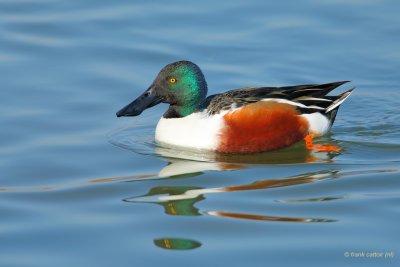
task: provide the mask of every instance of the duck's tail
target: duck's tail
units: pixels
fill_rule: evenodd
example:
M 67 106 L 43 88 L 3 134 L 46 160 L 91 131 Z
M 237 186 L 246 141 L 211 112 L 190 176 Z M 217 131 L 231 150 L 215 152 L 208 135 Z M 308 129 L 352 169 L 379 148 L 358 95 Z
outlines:
M 334 97 L 333 102 L 326 108 L 325 112 L 325 116 L 329 119 L 331 126 L 334 122 L 336 117 L 336 115 L 340 106 L 350 95 L 355 88 L 355 87 L 352 88 L 344 92 L 339 95 Z

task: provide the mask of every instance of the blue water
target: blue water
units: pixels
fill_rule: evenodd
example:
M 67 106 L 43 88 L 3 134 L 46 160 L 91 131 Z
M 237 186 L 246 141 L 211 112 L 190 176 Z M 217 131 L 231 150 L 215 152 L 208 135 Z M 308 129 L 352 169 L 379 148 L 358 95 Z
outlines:
M 215 266 L 345 266 L 399 266 L 400 175 L 400 74 L 400 4 L 395 0 L 375 1 L 265 1 L 259 0 L 222 2 L 210 1 L 120 1 L 0 0 L 0 266 Z M 255 156 L 230 157 L 190 154 L 157 147 L 154 143 L 153 130 L 166 105 L 160 105 L 134 118 L 115 118 L 115 112 L 145 90 L 163 65 L 182 59 L 194 61 L 202 68 L 207 79 L 210 94 L 244 86 L 275 86 L 350 80 L 357 88 L 341 109 L 331 133 L 318 142 L 336 144 L 344 149 L 339 153 L 308 153 L 300 146 Z

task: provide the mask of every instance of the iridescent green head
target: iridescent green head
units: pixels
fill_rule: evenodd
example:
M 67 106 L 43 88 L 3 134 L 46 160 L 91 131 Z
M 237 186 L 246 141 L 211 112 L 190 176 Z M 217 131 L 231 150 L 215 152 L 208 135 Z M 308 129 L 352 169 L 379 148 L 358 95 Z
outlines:
M 197 65 L 189 61 L 179 61 L 167 65 L 161 70 L 151 85 L 144 93 L 131 103 L 119 111 L 117 112 L 117 116 L 135 116 L 140 115 L 142 111 L 159 103 L 166 103 L 170 104 L 168 111 L 164 115 L 165 118 L 174 118 L 185 117 L 198 110 L 200 105 L 206 97 L 207 93 L 207 85 L 203 74 Z

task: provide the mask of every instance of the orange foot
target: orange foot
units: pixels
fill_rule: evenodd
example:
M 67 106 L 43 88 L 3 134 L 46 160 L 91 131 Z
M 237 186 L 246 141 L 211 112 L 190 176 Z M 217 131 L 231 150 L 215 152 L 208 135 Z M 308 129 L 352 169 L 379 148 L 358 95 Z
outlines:
M 304 137 L 304 139 L 306 144 L 306 148 L 310 150 L 316 150 L 322 152 L 327 152 L 336 151 L 336 152 L 341 150 L 341 148 L 333 145 L 327 145 L 313 144 L 313 138 L 311 134 L 309 134 Z

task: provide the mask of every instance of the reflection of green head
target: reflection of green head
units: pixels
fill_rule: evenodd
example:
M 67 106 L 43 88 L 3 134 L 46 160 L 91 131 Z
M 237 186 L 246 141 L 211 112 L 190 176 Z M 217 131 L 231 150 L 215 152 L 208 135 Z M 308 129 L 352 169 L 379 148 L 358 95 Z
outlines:
M 156 239 L 154 240 L 154 244 L 159 247 L 167 249 L 180 250 L 186 250 L 193 249 L 197 248 L 201 246 L 201 243 L 197 241 L 193 240 L 177 238 L 162 238 L 160 239 Z
M 201 215 L 198 210 L 194 205 L 199 201 L 203 200 L 205 198 L 201 195 L 194 198 L 183 199 L 179 200 L 170 200 L 166 202 L 157 202 L 155 203 L 161 205 L 165 208 L 165 213 L 170 215 L 193 216 L 197 216 Z M 156 187 L 151 189 L 151 190 L 146 196 L 160 195 L 168 193 L 171 196 L 184 194 L 187 190 L 200 189 L 195 187 Z
M 199 195 L 195 197 L 186 198 L 178 199 L 173 199 L 173 196 L 184 195 L 186 191 L 197 189 L 202 189 L 197 187 L 154 187 L 146 194 L 142 196 L 134 197 L 123 200 L 129 202 L 137 202 L 152 203 L 160 205 L 164 207 L 165 213 L 170 215 L 191 216 L 198 216 L 202 214 L 199 211 L 194 205 L 199 201 L 204 199 L 203 195 Z M 172 199 L 161 200 L 157 197 L 168 194 Z M 158 199 L 155 202 L 154 199 Z

